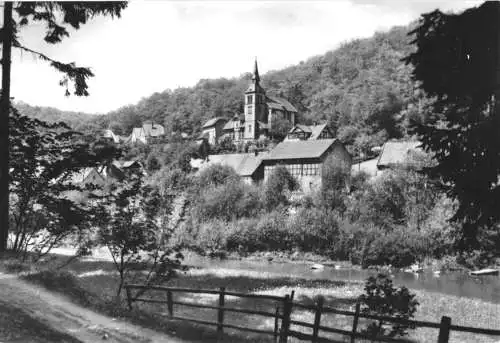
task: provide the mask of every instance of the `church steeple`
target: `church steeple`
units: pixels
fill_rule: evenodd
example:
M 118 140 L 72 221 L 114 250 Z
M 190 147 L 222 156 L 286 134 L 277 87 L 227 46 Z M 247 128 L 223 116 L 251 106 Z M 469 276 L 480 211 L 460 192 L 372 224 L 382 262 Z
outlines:
M 248 88 L 245 93 L 245 124 L 244 139 L 254 140 L 258 138 L 261 132 L 259 125 L 262 123 L 267 123 L 266 111 L 266 97 L 264 89 L 260 85 L 260 76 L 258 70 L 257 59 L 255 59 L 252 80 Z
M 252 80 L 257 83 L 261 82 L 260 81 L 260 78 L 258 70 L 257 59 L 258 58 L 255 58 L 254 69 Z

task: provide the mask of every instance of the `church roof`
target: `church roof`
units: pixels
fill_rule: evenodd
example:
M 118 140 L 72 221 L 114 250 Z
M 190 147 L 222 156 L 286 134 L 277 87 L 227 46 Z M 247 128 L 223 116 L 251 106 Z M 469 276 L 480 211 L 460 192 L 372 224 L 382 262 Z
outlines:
M 275 106 L 273 103 L 280 105 L 287 111 L 292 112 L 298 112 L 296 108 L 287 100 L 283 98 L 279 97 L 271 96 L 267 96 L 267 98 L 271 101 L 268 101 L 268 106 Z
M 321 157 L 338 139 L 323 139 L 321 140 L 290 141 L 284 141 L 280 143 L 272 150 L 270 152 L 268 156 L 263 159 L 267 160 L 277 160 L 294 159 L 317 158 Z

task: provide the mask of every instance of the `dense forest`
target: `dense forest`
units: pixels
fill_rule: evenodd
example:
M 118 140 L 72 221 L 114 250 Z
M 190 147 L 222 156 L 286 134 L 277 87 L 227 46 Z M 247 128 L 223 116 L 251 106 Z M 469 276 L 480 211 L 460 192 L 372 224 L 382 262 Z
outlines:
M 407 135 L 408 121 L 412 114 L 421 117 L 422 111 L 413 111 L 424 97 L 417 91 L 410 77 L 412 68 L 400 60 L 413 50 L 408 27 L 394 27 L 390 31 L 377 33 L 371 38 L 354 40 L 343 44 L 337 49 L 284 69 L 269 72 L 262 76 L 262 84 L 268 93 L 285 97 L 298 108 L 300 115 L 299 122 L 307 123 L 327 121 L 341 140 L 345 142 L 353 154 L 368 153 L 372 147 L 379 145 L 389 138 L 403 137 Z M 241 113 L 243 109 L 243 95 L 251 76 L 249 72 L 237 78 L 202 79 L 194 87 L 166 90 L 143 99 L 137 104 L 122 107 L 105 115 L 93 116 L 80 113 L 69 113 L 49 108 L 41 108 L 18 104 L 21 112 L 49 121 L 64 120 L 75 129 L 90 133 L 98 132 L 107 127 L 122 135 L 128 135 L 134 126 L 140 126 L 143 121 L 149 119 L 164 125 L 168 134 L 178 133 L 197 134 L 203 122 L 214 116 L 232 117 L 236 113 Z

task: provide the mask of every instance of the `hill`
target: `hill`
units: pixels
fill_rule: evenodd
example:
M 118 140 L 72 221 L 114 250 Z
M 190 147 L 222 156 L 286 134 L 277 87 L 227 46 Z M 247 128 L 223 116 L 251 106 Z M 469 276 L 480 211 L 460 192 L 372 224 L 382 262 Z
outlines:
M 80 112 L 66 111 L 60 110 L 56 108 L 50 107 L 32 106 L 26 103 L 22 102 L 15 102 L 14 106 L 24 115 L 51 123 L 58 122 L 64 122 L 73 128 L 81 127 L 86 123 L 90 121 L 95 121 L 95 115 L 87 113 Z
M 407 132 L 408 111 L 417 101 L 411 77 L 411 67 L 404 64 L 401 59 L 413 50 L 408 34 L 410 26 L 393 28 L 387 32 L 379 32 L 370 38 L 353 40 L 342 45 L 337 49 L 284 69 L 269 72 L 262 76 L 262 84 L 267 93 L 285 97 L 299 109 L 300 115 L 299 122 L 327 121 L 353 153 L 368 152 L 372 146 L 379 145 L 387 139 L 405 136 Z M 40 109 L 39 117 L 59 118 L 66 121 L 78 129 L 89 131 L 99 131 L 109 126 L 117 133 L 124 135 L 130 133 L 133 127 L 138 126 L 146 119 L 165 125 L 166 132 L 184 132 L 197 135 L 203 122 L 212 117 L 219 116 L 231 117 L 243 111 L 243 95 L 251 76 L 249 72 L 236 78 L 202 79 L 193 87 L 166 90 L 143 99 L 139 103 L 120 108 L 105 115 L 88 117 L 84 114 L 72 114 L 68 117 L 64 111 Z

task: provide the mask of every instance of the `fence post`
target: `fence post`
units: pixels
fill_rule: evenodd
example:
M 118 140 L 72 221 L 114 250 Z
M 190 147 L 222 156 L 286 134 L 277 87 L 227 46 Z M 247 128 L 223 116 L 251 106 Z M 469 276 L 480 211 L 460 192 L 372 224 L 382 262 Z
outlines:
M 285 295 L 284 301 L 283 316 L 281 329 L 280 334 L 280 338 L 279 342 L 282 343 L 287 343 L 287 341 L 289 333 L 290 320 L 292 304 L 290 295 Z M 293 297 L 293 292 L 292 295 Z
M 317 307 L 315 313 L 314 325 L 313 329 L 312 338 L 312 343 L 316 343 L 317 341 L 319 330 L 320 323 L 322 311 L 323 311 L 323 306 L 324 298 L 320 297 L 317 302 Z
M 125 287 L 127 299 L 128 306 L 129 310 L 132 310 L 132 302 L 131 298 L 130 289 L 127 284 L 126 286 L 125 284 Z
M 279 304 L 278 306 L 277 304 L 275 313 L 274 330 L 274 342 L 276 343 L 278 342 L 278 338 L 279 322 Z
M 225 288 L 221 286 L 219 296 L 219 305 L 217 323 L 217 341 L 221 341 L 223 337 L 223 330 L 224 310 L 224 296 Z
M 446 316 L 442 316 L 440 326 L 438 341 L 438 343 L 447 343 L 449 342 L 450 330 L 451 322 L 451 318 Z
M 170 317 L 173 317 L 173 299 L 172 292 L 171 290 L 167 290 L 167 304 L 168 312 Z
M 360 304 L 358 301 L 356 304 L 354 317 L 353 322 L 353 327 L 351 337 L 351 343 L 355 343 L 357 328 L 359 319 L 360 309 Z

